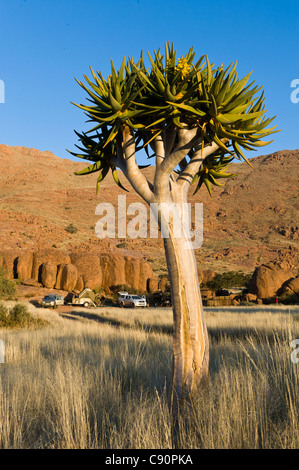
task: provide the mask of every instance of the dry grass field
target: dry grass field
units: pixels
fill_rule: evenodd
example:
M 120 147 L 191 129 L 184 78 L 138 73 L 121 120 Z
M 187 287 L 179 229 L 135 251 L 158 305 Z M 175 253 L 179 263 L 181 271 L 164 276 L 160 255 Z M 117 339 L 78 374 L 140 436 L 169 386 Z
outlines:
M 0 448 L 11 449 L 36 448 L 172 449 L 171 432 L 167 401 L 167 389 L 170 379 L 172 357 L 172 309 L 124 309 L 112 308 L 82 309 L 63 314 L 28 305 L 32 315 L 48 321 L 48 325 L 37 329 L 0 329 L 0 338 L 5 344 L 5 363 L 0 364 Z M 240 308 L 206 309 L 206 318 L 210 336 L 210 383 L 208 389 L 194 398 L 188 417 L 181 424 L 180 447 L 184 449 L 213 448 L 299 448 L 299 365 L 291 361 L 290 341 L 299 337 L 299 309 L 295 307 L 244 307 Z

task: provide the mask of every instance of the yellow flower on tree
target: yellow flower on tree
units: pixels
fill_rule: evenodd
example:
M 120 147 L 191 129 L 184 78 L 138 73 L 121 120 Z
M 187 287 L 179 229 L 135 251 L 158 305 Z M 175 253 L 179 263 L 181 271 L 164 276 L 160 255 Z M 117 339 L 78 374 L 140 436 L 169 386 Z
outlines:
M 187 60 L 183 57 L 181 57 L 178 61 L 178 62 L 175 68 L 175 72 L 181 71 L 181 76 L 183 80 L 189 73 L 190 71 L 190 65 Z

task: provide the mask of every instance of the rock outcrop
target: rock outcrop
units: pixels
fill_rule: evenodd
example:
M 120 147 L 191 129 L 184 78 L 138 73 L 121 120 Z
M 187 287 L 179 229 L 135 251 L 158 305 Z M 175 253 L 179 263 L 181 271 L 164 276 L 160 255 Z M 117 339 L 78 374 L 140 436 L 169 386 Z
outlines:
M 285 293 L 288 294 L 297 294 L 295 295 L 299 296 L 299 277 L 295 277 L 297 278 L 292 278 L 283 284 L 280 290 L 282 295 L 283 294 Z
M 33 253 L 28 251 L 23 253 L 17 258 L 17 274 L 19 279 L 23 280 L 31 278 L 33 262 Z
M 55 284 L 56 284 L 57 272 L 57 265 L 53 263 L 49 262 L 41 264 L 41 277 L 40 275 L 41 282 L 43 286 L 50 289 L 54 288 Z
M 99 256 L 94 254 L 86 253 L 88 254 L 80 253 L 71 253 L 70 257 L 71 259 L 71 263 L 76 267 L 78 272 L 82 277 L 84 287 L 88 287 L 92 289 L 97 289 L 102 287 L 102 272 L 100 260 Z
M 137 282 L 138 287 L 137 288 L 139 292 L 146 292 L 147 288 L 147 280 L 154 277 L 154 274 L 152 268 L 148 262 L 144 259 L 139 259 L 140 266 L 139 279 Z
M 15 277 L 17 261 L 15 250 L 8 250 L 0 253 L 0 264 L 5 270 L 9 279 L 13 279 Z
M 33 258 L 32 271 L 31 278 L 40 281 L 41 272 L 41 268 L 42 264 L 50 262 L 57 266 L 62 263 L 66 263 L 67 264 L 71 263 L 70 256 L 65 252 L 60 250 L 54 249 L 48 249 L 44 250 L 39 250 L 33 254 Z
M 270 298 L 276 295 L 281 286 L 287 281 L 293 277 L 292 272 L 288 268 L 288 266 L 284 263 L 275 263 L 271 262 L 266 265 L 262 265 L 256 268 L 254 272 L 251 280 L 249 284 L 249 293 L 254 294 L 258 297 L 256 298 L 266 299 Z
M 120 284 L 125 284 L 130 285 L 125 281 L 127 281 L 125 273 L 125 264 L 126 262 L 124 256 L 112 255 L 113 256 L 107 255 L 102 255 L 100 259 L 100 264 L 102 272 L 102 286 L 103 290 L 106 290 L 113 286 L 122 285 Z
M 168 291 L 170 290 L 170 286 L 169 279 L 166 277 L 162 277 L 159 282 L 159 289 L 163 292 Z
M 84 289 L 84 283 L 82 277 L 83 276 L 78 276 L 77 282 L 75 288 L 74 287 L 74 292 L 79 293 Z
M 209 269 L 205 270 L 200 270 L 198 271 L 199 283 L 201 284 L 205 284 L 210 281 L 215 277 L 215 273 L 212 269 Z
M 256 302 L 257 300 L 257 295 L 251 293 L 247 293 L 245 296 L 244 300 L 248 302 Z
M 158 279 L 156 278 L 149 278 L 148 281 L 147 285 L 147 289 L 149 293 L 153 293 L 157 291 L 158 291 L 159 285 Z
M 86 287 L 108 291 L 111 287 L 123 284 L 142 293 L 147 291 L 148 279 L 154 279 L 153 271 L 150 265 L 145 259 L 132 256 L 128 256 L 111 254 L 99 254 L 75 252 L 70 254 L 56 249 L 50 249 L 48 250 L 39 250 L 33 253 L 29 251 L 24 251 L 17 254 L 13 249 L 0 254 L 0 267 L 3 267 L 7 272 L 10 279 L 17 278 L 32 285 L 38 284 L 51 289 L 53 288 L 68 291 L 81 291 Z
M 62 263 L 58 265 L 57 278 L 56 277 L 55 289 L 61 290 L 62 288 L 62 284 L 61 280 L 62 278 L 62 274 L 63 270 L 66 265 L 65 263 Z
M 67 264 L 63 266 L 63 267 L 61 275 L 61 282 L 60 280 L 62 290 L 71 292 L 71 291 L 75 290 L 78 280 L 78 271 L 76 266 L 72 264 Z

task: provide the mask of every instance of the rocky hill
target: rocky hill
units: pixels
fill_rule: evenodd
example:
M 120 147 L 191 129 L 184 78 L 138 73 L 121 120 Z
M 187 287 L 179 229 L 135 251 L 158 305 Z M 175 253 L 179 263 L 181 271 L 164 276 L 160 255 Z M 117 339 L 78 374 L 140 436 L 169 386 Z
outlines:
M 116 207 L 118 194 L 127 194 L 127 206 L 132 202 L 142 202 L 133 190 L 127 193 L 117 187 L 110 176 L 104 181 L 98 195 L 94 192 L 97 174 L 88 176 L 75 176 L 74 171 L 86 167 L 84 163 L 59 158 L 51 153 L 23 147 L 11 147 L 0 144 L 0 252 L 10 252 L 16 254 L 29 251 L 33 252 L 44 249 L 63 250 L 67 252 L 80 252 L 146 257 L 157 275 L 165 273 L 166 269 L 161 239 L 98 239 L 95 234 L 95 225 L 100 216 L 95 215 L 95 207 L 101 202 L 112 202 Z M 204 187 L 196 196 L 190 196 L 190 202 L 204 202 L 204 237 L 203 246 L 195 252 L 201 270 L 211 268 L 216 271 L 241 270 L 251 273 L 258 264 L 279 260 L 286 260 L 292 268 L 297 269 L 299 254 L 299 201 L 298 196 L 299 150 L 287 150 L 251 159 L 253 170 L 245 163 L 234 163 L 230 169 L 239 176 L 224 181 L 223 187 L 215 188 L 211 199 Z M 153 173 L 153 168 L 143 170 L 151 180 Z M 130 186 L 122 175 L 121 182 L 130 190 Z

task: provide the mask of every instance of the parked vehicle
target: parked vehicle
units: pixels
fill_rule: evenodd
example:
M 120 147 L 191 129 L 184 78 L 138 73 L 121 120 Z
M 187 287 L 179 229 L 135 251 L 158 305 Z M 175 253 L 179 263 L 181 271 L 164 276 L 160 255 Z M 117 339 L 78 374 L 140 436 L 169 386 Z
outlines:
M 71 302 L 67 303 L 70 305 L 76 306 L 91 307 L 96 307 L 96 304 L 94 303 L 95 297 L 93 290 L 89 288 L 85 288 L 77 296 L 73 296 Z
M 134 308 L 137 307 L 147 307 L 147 304 L 145 296 L 133 295 L 131 295 L 126 292 L 119 292 L 118 304 L 122 307 L 126 307 L 125 306 Z
M 155 292 L 150 296 L 149 301 L 150 306 L 157 307 L 168 307 L 172 305 L 170 292 L 169 294 L 169 292 L 156 291 L 158 292 Z
M 46 295 L 43 299 L 41 303 L 42 307 L 48 308 L 47 307 L 53 308 L 57 308 L 60 305 L 64 305 L 64 300 L 63 296 L 56 294 L 49 294 L 51 295 Z

